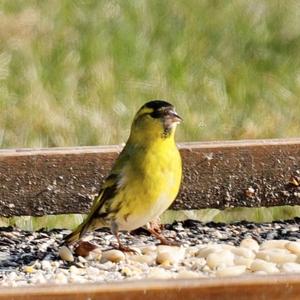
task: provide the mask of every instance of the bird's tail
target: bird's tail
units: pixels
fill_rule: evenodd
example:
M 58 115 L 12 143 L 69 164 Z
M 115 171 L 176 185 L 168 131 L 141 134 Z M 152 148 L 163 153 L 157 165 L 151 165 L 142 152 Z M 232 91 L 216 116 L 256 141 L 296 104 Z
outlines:
M 68 245 L 72 244 L 81 239 L 82 236 L 88 231 L 94 227 L 93 224 L 93 218 L 95 213 L 97 213 L 98 202 L 99 202 L 102 196 L 103 192 L 102 189 L 94 199 L 93 204 L 91 210 L 91 212 L 81 224 L 71 233 L 65 237 L 64 238 L 64 243 L 68 244 Z
M 74 231 L 65 237 L 64 238 L 64 242 L 69 245 L 74 243 L 80 239 L 87 230 L 87 222 L 84 222 L 78 226 Z

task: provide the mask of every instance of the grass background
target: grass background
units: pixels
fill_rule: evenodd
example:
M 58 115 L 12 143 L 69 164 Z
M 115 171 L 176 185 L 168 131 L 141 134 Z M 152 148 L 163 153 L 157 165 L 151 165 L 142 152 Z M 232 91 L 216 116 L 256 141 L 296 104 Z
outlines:
M 178 131 L 178 141 L 252 138 L 292 137 L 300 134 L 300 2 L 296 0 L 237 0 L 233 1 L 201 0 L 133 0 L 107 1 L 70 0 L 33 1 L 1 0 L 0 5 L 0 147 L 37 147 L 112 144 L 124 142 L 127 137 L 131 120 L 136 110 L 145 102 L 151 99 L 166 99 L 175 104 L 185 121 Z

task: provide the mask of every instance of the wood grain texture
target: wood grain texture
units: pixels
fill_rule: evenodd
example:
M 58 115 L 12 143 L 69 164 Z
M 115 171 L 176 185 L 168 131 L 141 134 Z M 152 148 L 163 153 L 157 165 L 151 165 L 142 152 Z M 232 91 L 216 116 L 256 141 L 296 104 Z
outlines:
M 264 300 L 268 299 L 277 300 L 281 299 L 290 300 L 298 300 L 300 293 L 300 276 L 292 275 L 277 275 L 275 276 L 246 276 L 242 277 L 180 280 L 139 281 L 132 281 L 103 284 L 64 285 L 64 286 L 55 285 L 24 288 L 2 288 L 0 294 L 0 300 L 57 300 L 79 300 L 88 299 L 95 300 L 99 299 L 104 300 L 114 300 L 125 299 L 136 300 L 140 299 L 147 300 L 177 300 L 181 299 L 190 300 L 194 299 L 209 300 Z
M 172 209 L 187 209 L 241 207 L 240 206 L 252 207 L 300 204 L 300 138 L 295 139 L 205 142 L 179 144 L 184 166 L 184 178 L 181 191 L 173 205 Z M 0 150 L 0 216 L 8 216 L 27 215 L 38 216 L 49 214 L 74 213 L 86 213 L 90 207 L 92 195 L 97 192 L 121 149 L 121 146 L 108 146 L 104 147 L 87 147 L 69 148 Z

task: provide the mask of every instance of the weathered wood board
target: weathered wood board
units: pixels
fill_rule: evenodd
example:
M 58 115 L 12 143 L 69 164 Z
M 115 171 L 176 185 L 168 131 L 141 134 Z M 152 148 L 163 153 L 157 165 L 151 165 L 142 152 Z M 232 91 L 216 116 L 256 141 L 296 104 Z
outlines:
M 184 178 L 180 194 L 171 208 L 176 209 L 224 208 L 242 206 L 252 207 L 300 204 L 300 138 L 293 139 L 261 140 L 183 143 L 179 145 L 184 164 Z M 92 195 L 96 193 L 100 187 L 103 180 L 108 173 L 122 146 L 107 146 L 105 147 L 93 147 L 38 149 L 22 149 L 0 150 L 0 216 L 32 215 L 37 216 L 48 214 L 75 213 L 86 213 L 91 203 Z
M 196 299 L 207 300 L 264 300 L 268 299 L 275 300 L 298 300 L 300 293 L 300 277 L 295 275 L 284 275 L 256 276 L 228 278 L 195 279 L 183 280 L 140 281 L 138 282 L 129 281 L 121 283 L 97 284 L 66 285 L 62 286 L 57 285 L 23 288 L 1 288 L 0 300 L 51 300 L 76 300 L 91 299 L 112 300 L 125 299 L 136 300 L 140 299 L 147 300 L 175 300 L 179 299 L 192 300 Z

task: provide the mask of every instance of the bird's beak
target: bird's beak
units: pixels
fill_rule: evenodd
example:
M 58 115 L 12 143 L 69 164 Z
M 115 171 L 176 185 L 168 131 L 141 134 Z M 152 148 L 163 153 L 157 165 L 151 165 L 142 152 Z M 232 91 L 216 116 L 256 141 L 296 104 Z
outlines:
M 171 110 L 169 113 L 171 121 L 173 122 L 171 123 L 181 123 L 183 120 L 176 112 L 175 110 Z

